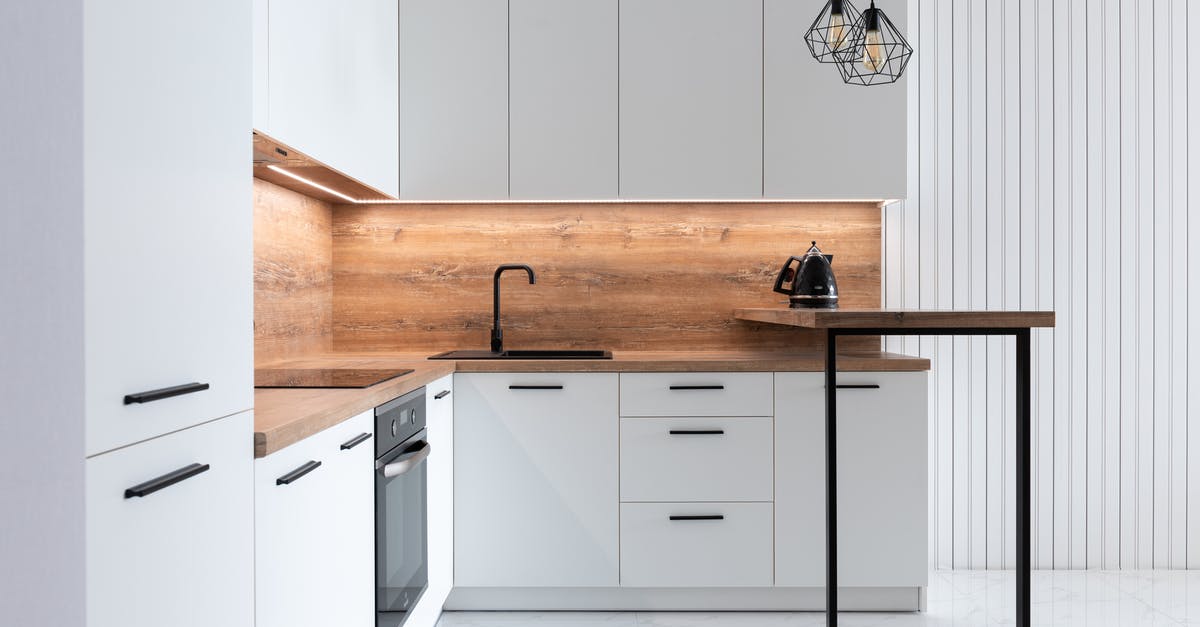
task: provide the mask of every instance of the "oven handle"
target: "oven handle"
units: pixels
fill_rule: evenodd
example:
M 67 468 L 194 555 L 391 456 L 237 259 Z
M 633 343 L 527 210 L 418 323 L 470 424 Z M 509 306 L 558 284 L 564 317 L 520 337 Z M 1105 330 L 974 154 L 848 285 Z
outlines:
M 386 464 L 377 462 L 377 470 L 386 478 L 391 478 L 405 474 L 419 465 L 427 459 L 431 452 L 431 445 L 427 442 L 423 442 L 421 447 L 417 450 L 399 455 Z

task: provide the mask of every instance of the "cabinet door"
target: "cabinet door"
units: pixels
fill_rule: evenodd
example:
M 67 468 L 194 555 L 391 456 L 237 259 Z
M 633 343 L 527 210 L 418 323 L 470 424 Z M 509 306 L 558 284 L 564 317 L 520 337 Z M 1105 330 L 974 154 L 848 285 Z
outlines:
M 758 198 L 762 196 L 762 3 L 742 0 L 622 0 L 620 6 L 620 193 L 623 198 L 668 198 L 681 199 Z
M 511 0 L 510 5 L 510 70 L 511 197 L 517 199 L 609 199 L 617 197 L 617 58 L 617 0 Z
M 618 585 L 618 390 L 616 374 L 466 374 L 457 376 L 455 388 L 455 586 L 485 586 L 603 587 Z
M 506 0 L 400 0 L 401 153 L 400 188 L 401 198 L 420 200 L 455 199 L 508 199 L 508 8 Z
M 231 0 L 181 4 L 146 0 L 103 0 L 85 12 L 84 146 L 85 328 L 88 456 L 252 408 L 252 176 L 248 150 L 251 118 L 251 16 L 247 3 Z M 210 390 L 139 405 L 123 405 L 125 395 L 190 383 L 209 383 Z
M 454 582 L 454 467 L 454 375 L 448 375 L 426 385 L 426 417 L 429 441 L 433 451 L 427 460 L 428 482 L 428 564 L 429 586 L 411 611 L 407 624 L 418 625 L 435 625 Z
M 168 625 L 179 627 L 251 627 L 254 623 L 254 554 L 252 416 L 247 412 L 88 459 L 86 463 L 87 609 L 89 626 L 146 627 Z M 209 469 L 155 491 L 136 496 L 126 490 L 183 469 L 200 470 L 192 464 L 207 465 Z
M 838 392 L 839 586 L 898 587 L 927 585 L 927 405 L 926 373 L 840 373 L 838 384 L 879 385 L 878 389 L 845 389 Z M 824 374 L 815 373 L 776 373 L 776 527 L 776 586 L 824 586 L 825 541 L 824 504 Z
M 809 52 L 802 35 L 820 6 L 792 0 L 764 0 L 764 39 L 764 195 L 769 198 L 799 199 L 903 199 L 906 195 L 907 88 L 905 78 L 892 85 L 866 87 L 844 84 L 836 66 L 818 63 Z M 878 0 L 877 5 L 906 34 L 907 0 Z
M 398 6 L 396 0 L 271 0 L 268 19 L 269 116 L 266 134 L 384 193 L 395 195 L 399 192 L 399 143 Z
M 341 627 L 374 627 L 376 619 L 375 604 L 375 482 L 373 434 L 374 426 L 374 410 L 368 410 L 314 437 L 321 437 L 319 453 L 329 460 L 328 479 L 332 490 L 325 504 L 319 506 L 329 508 L 331 525 L 326 535 L 314 538 L 309 542 L 323 542 L 330 555 L 326 574 L 326 601 L 331 622 L 324 623 Z

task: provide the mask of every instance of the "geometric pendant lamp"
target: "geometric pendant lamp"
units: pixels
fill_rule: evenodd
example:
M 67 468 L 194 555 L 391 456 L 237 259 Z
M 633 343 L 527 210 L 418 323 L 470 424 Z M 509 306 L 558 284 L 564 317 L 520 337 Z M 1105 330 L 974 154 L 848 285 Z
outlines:
M 818 61 L 824 63 L 838 63 L 837 55 L 843 48 L 854 24 L 859 21 L 861 14 L 849 0 L 829 0 L 812 24 L 805 35 L 805 40 L 811 54 Z
M 834 56 L 845 83 L 865 86 L 894 83 L 902 76 L 914 50 L 884 12 L 877 8 L 872 0 L 871 6 L 864 11 L 849 30 Z

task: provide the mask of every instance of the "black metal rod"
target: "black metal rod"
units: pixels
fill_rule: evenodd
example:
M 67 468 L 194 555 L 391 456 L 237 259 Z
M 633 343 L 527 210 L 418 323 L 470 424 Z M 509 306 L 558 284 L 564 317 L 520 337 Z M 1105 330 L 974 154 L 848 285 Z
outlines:
M 341 444 L 340 449 L 343 450 L 350 450 L 354 448 L 372 437 L 372 434 L 364 432 L 348 441 Z
M 1015 507 L 1016 523 L 1016 627 L 1029 627 L 1031 623 L 1031 512 L 1030 489 L 1031 428 L 1031 370 L 1030 365 L 1031 343 L 1031 333 L 1027 328 L 1016 334 L 1016 503 Z
M 435 400 L 439 400 L 449 395 L 452 392 L 449 390 L 443 390 L 435 395 L 434 398 Z
M 673 391 L 685 391 L 708 390 L 725 390 L 725 385 L 672 385 L 668 388 Z
M 836 422 L 836 401 L 837 397 L 836 368 L 836 341 L 837 331 L 831 329 L 827 332 L 825 385 L 826 408 L 825 438 L 826 448 L 826 601 L 827 627 L 836 627 L 838 622 L 837 533 Z
M 671 515 L 668 520 L 675 521 L 697 521 L 720 520 L 724 520 L 724 515 Z
M 887 327 L 881 328 L 850 328 L 828 329 L 828 331 L 835 332 L 840 336 L 885 335 L 910 336 L 942 336 L 951 335 L 974 336 L 1015 336 L 1029 328 L 987 328 L 965 327 L 939 327 L 917 328 L 904 327 L 900 328 Z
M 724 435 L 726 431 L 722 430 L 670 430 L 669 435 Z
M 562 390 L 564 386 L 560 385 L 510 385 L 509 390 Z
M 202 391 L 210 389 L 209 383 L 201 383 L 193 382 L 191 383 L 143 392 L 126 395 L 124 398 L 124 404 L 141 404 Z
M 210 470 L 210 465 L 194 463 L 177 470 L 140 484 L 125 490 L 124 498 L 143 497 L 171 486 Z
M 881 386 L 878 384 L 839 384 L 835 389 L 857 389 L 861 390 L 872 389 L 880 389 Z
M 277 479 L 276 485 L 288 485 L 310 473 L 322 465 L 320 461 L 313 460 L 308 462 L 296 469 Z

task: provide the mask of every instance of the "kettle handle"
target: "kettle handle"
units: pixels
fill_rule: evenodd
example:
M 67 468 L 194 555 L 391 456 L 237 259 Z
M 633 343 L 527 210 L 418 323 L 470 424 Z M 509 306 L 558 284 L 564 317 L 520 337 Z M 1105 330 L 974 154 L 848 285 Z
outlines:
M 784 289 L 783 284 L 788 279 L 789 270 L 793 262 L 797 262 L 802 264 L 803 261 L 801 257 L 791 256 L 782 267 L 775 283 L 774 290 L 775 292 L 787 295 L 792 295 L 792 288 Z M 795 277 L 798 276 L 798 269 L 796 274 L 792 274 L 793 286 Z

